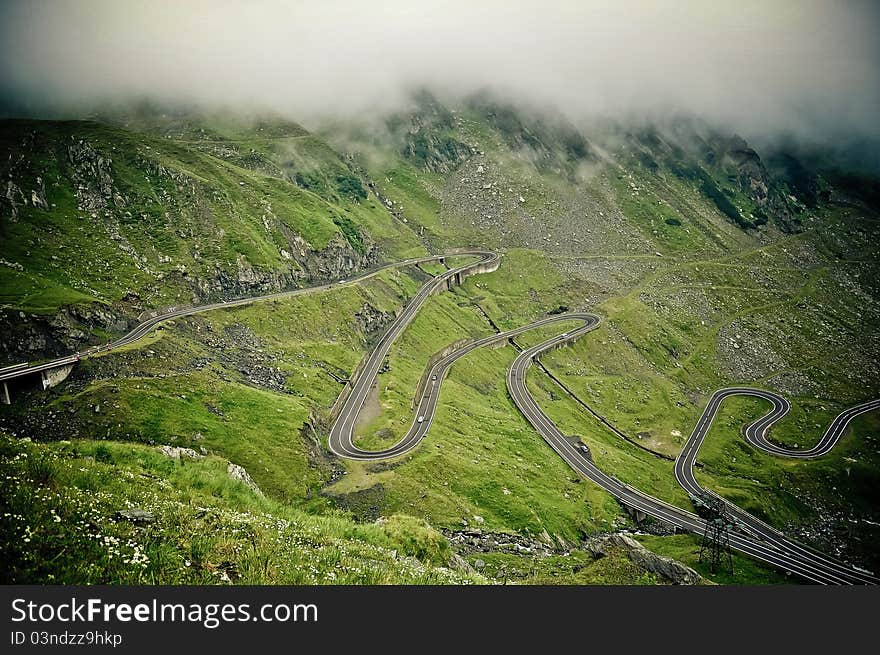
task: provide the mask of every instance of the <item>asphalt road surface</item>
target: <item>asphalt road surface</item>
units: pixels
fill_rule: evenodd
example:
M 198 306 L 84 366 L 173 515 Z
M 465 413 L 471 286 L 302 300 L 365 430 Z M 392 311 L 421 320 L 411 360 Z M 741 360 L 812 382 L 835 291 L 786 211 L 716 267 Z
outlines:
M 460 346 L 428 368 L 421 383 L 422 391 L 410 430 L 394 445 L 381 451 L 365 451 L 354 445 L 354 426 L 391 345 L 413 319 L 424 302 L 431 294 L 442 290 L 449 280 L 475 266 L 497 262 L 498 254 L 482 250 L 461 250 L 445 254 L 411 259 L 389 264 L 350 280 L 296 290 L 166 311 L 146 319 L 124 336 L 111 343 L 46 362 L 19 364 L 0 369 L 0 382 L 71 363 L 89 356 L 137 341 L 161 323 L 170 319 L 267 300 L 286 298 L 364 281 L 385 270 L 433 261 L 456 255 L 476 256 L 476 262 L 447 271 L 426 283 L 405 307 L 361 366 L 339 411 L 328 441 L 329 449 L 340 457 L 358 460 L 379 460 L 398 457 L 415 448 L 429 433 L 440 397 L 443 379 L 454 362 L 474 350 L 556 322 L 579 320 L 582 325 L 520 352 L 507 372 L 507 388 L 517 408 L 553 449 L 578 473 L 596 483 L 624 504 L 685 531 L 701 534 L 706 525 L 699 516 L 637 490 L 601 470 L 586 453 L 562 433 L 540 408 L 526 386 L 526 373 L 537 356 L 581 337 L 599 325 L 600 317 L 586 313 L 558 314 Z M 844 434 L 851 420 L 860 414 L 880 408 L 880 398 L 851 408 L 839 414 L 817 444 L 808 450 L 789 450 L 767 440 L 769 428 L 788 412 L 790 405 L 784 398 L 768 391 L 745 388 L 721 389 L 714 394 L 675 463 L 676 480 L 693 496 L 709 493 L 698 484 L 692 473 L 697 454 L 723 399 L 735 395 L 751 395 L 771 401 L 771 412 L 746 427 L 746 441 L 769 453 L 784 457 L 813 458 L 826 454 Z M 825 584 L 877 584 L 880 579 L 785 537 L 782 533 L 726 501 L 738 525 L 730 534 L 730 544 L 735 549 L 813 582 Z
M 633 488 L 603 471 L 545 415 L 526 387 L 526 372 L 538 355 L 577 339 L 595 328 L 601 319 L 585 312 L 554 315 L 516 329 L 491 335 L 483 339 L 462 345 L 425 370 L 420 386 L 422 390 L 410 428 L 396 444 L 379 451 L 366 451 L 355 445 L 354 427 L 379 370 L 394 340 L 411 321 L 424 301 L 437 287 L 430 281 L 407 306 L 366 360 L 339 412 L 329 438 L 329 449 L 339 456 L 354 460 L 377 461 L 401 456 L 416 447 L 428 434 L 439 402 L 443 379 L 454 362 L 477 348 L 502 341 L 536 328 L 564 321 L 580 320 L 583 324 L 521 352 L 507 371 L 507 386 L 512 399 L 528 421 L 557 453 L 577 472 L 599 485 L 623 503 L 683 530 L 702 534 L 706 525 L 700 517 Z M 824 584 L 874 584 L 880 581 L 871 574 L 794 542 L 766 524 L 729 503 L 739 524 L 730 534 L 730 543 L 733 548 L 811 581 Z M 693 479 L 691 471 L 695 457 L 721 401 L 730 395 L 748 393 L 766 398 L 774 403 L 774 410 L 748 427 L 748 440 L 769 452 L 800 457 L 816 457 L 829 451 L 844 432 L 850 420 L 860 414 L 880 407 L 880 399 L 849 409 L 838 417 L 817 446 L 807 451 L 795 452 L 781 449 L 767 441 L 766 434 L 770 426 L 788 411 L 788 402 L 772 393 L 755 390 L 726 389 L 716 393 L 676 462 L 676 477 L 681 469 L 689 472 L 678 480 L 694 497 L 703 492 Z
M 426 371 L 422 383 L 423 388 L 412 423 L 407 433 L 394 446 L 378 451 L 365 451 L 354 445 L 354 429 L 366 398 L 375 382 L 376 372 L 380 368 L 392 341 L 384 342 L 369 355 L 366 366 L 354 382 L 352 391 L 342 406 L 330 434 L 328 444 L 331 451 L 342 457 L 355 460 L 376 461 L 400 456 L 416 447 L 426 435 L 433 420 L 439 399 L 442 382 L 448 370 L 455 361 L 478 348 L 503 341 L 537 328 L 560 322 L 580 319 L 586 322 L 584 326 L 570 332 L 567 337 L 558 337 L 550 342 L 560 344 L 594 327 L 594 315 L 570 313 L 551 316 L 519 328 L 494 334 L 479 340 L 464 344 L 439 360 Z M 389 333 L 399 334 L 403 327 L 396 331 L 393 326 Z
M 540 408 L 526 387 L 526 373 L 536 356 L 558 345 L 553 339 L 527 349 L 519 354 L 507 372 L 508 389 L 517 407 L 548 443 L 572 468 L 599 485 L 626 505 L 685 530 L 701 534 L 705 528 L 705 523 L 700 517 L 635 489 L 604 472 L 574 446 Z M 737 550 L 796 574 L 810 581 L 826 584 L 875 584 L 880 582 L 875 576 L 801 545 L 787 538 L 781 533 L 731 504 L 726 504 L 735 510 L 740 526 L 730 532 L 730 545 Z M 723 397 L 744 391 L 739 388 L 717 392 L 694 432 L 697 437 L 691 437 L 676 462 L 676 476 L 681 468 L 691 469 L 699 446 Z M 702 491 L 694 480 L 691 488 L 678 479 L 694 497 Z M 582 335 L 592 327 L 586 325 L 575 333 L 569 333 L 569 338 Z M 832 426 L 828 431 L 840 435 L 846 426 Z M 847 411 L 871 411 L 864 404 Z M 855 415 L 844 412 L 841 416 L 849 416 L 848 421 Z M 761 418 L 757 423 L 768 426 Z M 774 421 L 785 414 L 776 414 Z
M 821 559 L 830 565 L 836 561 L 786 538 L 781 532 L 712 492 L 705 489 L 698 483 L 694 475 L 694 468 L 698 452 L 723 401 L 731 396 L 747 396 L 760 398 L 769 401 L 772 405 L 771 411 L 745 427 L 745 440 L 753 446 L 770 454 L 792 458 L 809 459 L 816 458 L 828 453 L 845 433 L 851 421 L 860 415 L 880 408 L 880 398 L 850 408 L 840 413 L 832 422 L 814 447 L 803 450 L 789 449 L 771 442 L 767 438 L 769 429 L 789 412 L 791 405 L 786 399 L 772 392 L 744 387 L 731 387 L 718 390 L 712 396 L 691 435 L 676 460 L 675 467 L 675 476 L 680 485 L 693 497 L 708 494 L 720 499 L 726 504 L 728 511 L 746 531 L 784 551 L 809 556 L 814 560 Z M 863 582 L 877 582 L 873 576 L 864 576 Z
M 498 255 L 490 251 L 470 249 L 462 249 L 443 254 L 409 259 L 384 265 L 350 280 L 323 284 L 305 288 L 202 305 L 177 308 L 161 312 L 142 321 L 127 334 L 112 342 L 48 361 L 23 363 L 0 368 L 0 382 L 13 379 L 70 364 L 100 352 L 110 351 L 139 340 L 163 322 L 176 318 L 198 314 L 214 310 L 242 306 L 265 300 L 282 299 L 322 291 L 335 287 L 351 285 L 364 281 L 392 268 L 399 268 L 443 259 L 447 257 L 467 255 L 478 257 L 477 263 L 487 263 L 498 259 Z M 451 271 L 442 277 L 445 279 L 455 273 L 469 268 L 472 264 Z

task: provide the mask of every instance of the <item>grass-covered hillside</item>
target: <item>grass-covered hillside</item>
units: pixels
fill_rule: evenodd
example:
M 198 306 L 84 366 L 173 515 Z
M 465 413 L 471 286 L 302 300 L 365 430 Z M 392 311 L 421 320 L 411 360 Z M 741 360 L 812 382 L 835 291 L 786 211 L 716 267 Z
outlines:
M 791 398 L 794 410 L 771 435 L 786 444 L 807 447 L 842 408 L 880 395 L 880 320 L 877 210 L 835 176 L 753 149 L 743 140 L 690 120 L 634 129 L 619 125 L 582 127 L 482 97 L 451 108 L 423 94 L 409 111 L 372 122 L 307 130 L 286 121 L 136 111 L 101 123 L 3 122 L 14 191 L 2 204 L 4 351 L 48 353 L 107 338 L 144 309 L 259 293 L 350 276 L 377 263 L 468 245 L 503 251 L 500 268 L 431 297 L 389 353 L 355 432 L 360 446 L 378 449 L 400 439 L 411 422 L 415 388 L 429 359 L 451 344 L 522 325 L 554 311 L 587 310 L 603 316 L 602 325 L 574 345 L 548 353 L 529 374 L 529 386 L 551 419 L 589 445 L 597 464 L 622 480 L 685 508 L 692 506 L 672 475 L 673 461 L 714 389 L 734 383 L 770 388 Z M 569 469 L 522 418 L 506 393 L 505 372 L 518 350 L 565 329 L 541 330 L 469 355 L 452 366 L 429 437 L 399 460 L 363 464 L 335 459 L 326 448 L 334 403 L 361 360 L 417 289 L 445 266 L 438 263 L 384 272 L 362 283 L 174 320 L 130 347 L 82 360 L 64 383 L 47 391 L 15 389 L 12 406 L 0 406 L 5 482 L 3 526 L 10 580 L 32 581 L 668 583 L 668 567 L 647 565 L 634 544 L 608 536 L 630 529 L 655 555 L 675 558 L 714 582 L 773 583 L 792 579 L 746 558 L 737 558 L 734 572 L 711 572 L 698 561 L 699 538 L 638 523 L 610 496 Z M 757 400 L 725 402 L 700 456 L 699 481 L 795 537 L 867 568 L 877 568 L 877 416 L 862 417 L 829 457 L 810 462 L 780 460 L 753 451 L 738 435 L 742 425 L 765 409 Z M 106 559 L 105 538 L 117 539 L 150 560 L 134 577 Z M 36 563 L 19 542 L 27 530 L 42 554 Z M 151 513 L 149 522 L 118 513 L 133 508 Z M 93 569 L 69 557 L 84 547 Z
M 0 120 L 4 193 L 0 197 L 0 242 L 0 300 L 3 329 L 9 334 L 0 353 L 7 361 L 61 352 L 119 331 L 144 311 L 220 298 L 259 294 L 341 277 L 383 261 L 423 251 L 414 233 L 387 211 L 356 174 L 324 142 L 297 125 L 279 120 L 247 122 L 205 118 L 196 127 L 190 119 L 163 116 L 124 125 L 82 121 Z
M 228 461 L 216 457 L 172 459 L 149 447 L 94 440 L 61 441 L 46 445 L 26 443 L 1 435 L 0 458 L 3 467 L 0 536 L 3 565 L 0 575 L 4 584 L 40 581 L 55 584 L 225 584 L 464 584 L 487 581 L 462 562 L 456 562 L 445 538 L 422 521 L 402 515 L 368 525 L 356 524 L 340 516 L 315 516 L 269 498 L 227 475 Z

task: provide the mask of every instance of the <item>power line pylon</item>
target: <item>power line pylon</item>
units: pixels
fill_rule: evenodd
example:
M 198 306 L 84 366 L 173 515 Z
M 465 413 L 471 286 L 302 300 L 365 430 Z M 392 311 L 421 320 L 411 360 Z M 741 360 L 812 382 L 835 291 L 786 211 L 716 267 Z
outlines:
M 709 562 L 711 572 L 715 573 L 723 567 L 733 573 L 733 567 L 732 552 L 730 547 L 729 530 L 735 523 L 728 513 L 725 502 L 719 498 L 709 495 L 702 495 L 701 497 L 694 499 L 698 515 L 705 520 L 706 525 L 699 553 L 699 562 Z

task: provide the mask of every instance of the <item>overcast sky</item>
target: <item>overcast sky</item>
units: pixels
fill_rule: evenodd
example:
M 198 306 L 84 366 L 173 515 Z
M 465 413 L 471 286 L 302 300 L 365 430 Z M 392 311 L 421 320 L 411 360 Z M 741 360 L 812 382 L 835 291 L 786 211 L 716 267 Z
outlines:
M 417 85 L 463 94 L 485 86 L 520 98 L 553 105 L 575 118 L 602 113 L 655 113 L 672 109 L 690 111 L 748 132 L 785 130 L 880 135 L 880 88 L 877 4 L 869 0 L 845 2 L 802 0 L 655 2 L 569 0 L 340 1 L 112 0 L 22 0 L 3 3 L 0 9 L 0 93 L 13 111 L 143 96 L 246 108 L 265 107 L 301 119 L 313 114 L 359 112 L 400 102 L 405 88 Z

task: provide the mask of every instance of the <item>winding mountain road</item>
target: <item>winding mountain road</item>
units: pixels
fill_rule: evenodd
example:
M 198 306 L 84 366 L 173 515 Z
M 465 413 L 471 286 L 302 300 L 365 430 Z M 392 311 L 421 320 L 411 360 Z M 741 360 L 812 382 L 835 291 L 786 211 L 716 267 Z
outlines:
M 528 331 L 564 321 L 582 321 L 582 325 L 521 351 L 507 371 L 506 382 L 511 398 L 526 419 L 575 471 L 599 485 L 622 503 L 680 529 L 700 534 L 706 527 L 701 517 L 636 489 L 599 469 L 588 454 L 579 449 L 543 412 L 527 388 L 525 375 L 537 356 L 578 339 L 598 326 L 601 318 L 588 312 L 552 315 L 516 329 L 495 334 L 459 346 L 428 367 L 419 386 L 421 393 L 411 428 L 395 445 L 381 451 L 365 451 L 354 444 L 354 426 L 393 342 L 407 327 L 429 295 L 443 290 L 452 280 L 497 267 L 499 255 L 488 250 L 470 249 L 389 263 L 348 281 L 324 284 L 290 291 L 164 311 L 146 319 L 122 337 L 110 343 L 46 362 L 19 364 L 0 369 L 0 382 L 67 365 L 90 356 L 136 342 L 166 320 L 273 299 L 282 299 L 362 282 L 387 270 L 464 255 L 477 257 L 475 261 L 447 271 L 429 280 L 407 304 L 363 362 L 341 404 L 327 444 L 332 452 L 343 458 L 372 461 L 398 457 L 414 449 L 428 433 L 438 405 L 443 380 L 453 363 L 476 349 L 515 337 Z M 675 463 L 675 477 L 694 498 L 706 493 L 692 474 L 696 457 L 723 400 L 734 395 L 748 395 L 768 400 L 773 406 L 769 413 L 747 426 L 744 437 L 752 445 L 775 456 L 815 459 L 833 449 L 855 416 L 880 408 L 880 399 L 857 405 L 839 414 L 817 444 L 808 450 L 788 450 L 767 440 L 769 428 L 789 412 L 789 401 L 769 391 L 737 387 L 719 390 L 712 397 Z M 782 533 L 725 500 L 738 524 L 730 534 L 730 544 L 735 549 L 814 582 L 825 584 L 877 584 L 880 579 L 784 537 Z
M 577 450 L 540 408 L 526 387 L 526 373 L 536 356 L 559 345 L 552 339 L 521 352 L 508 370 L 507 383 L 512 399 L 523 414 L 554 450 L 574 469 L 600 486 L 626 505 L 682 529 L 697 533 L 704 532 L 705 522 L 700 517 L 633 488 L 604 472 Z M 880 580 L 870 573 L 858 569 L 801 545 L 725 500 L 726 505 L 734 511 L 743 531 L 735 530 L 730 533 L 730 543 L 733 548 L 814 582 L 825 584 L 877 584 Z M 744 389 L 728 389 L 716 393 L 676 461 L 676 477 L 680 468 L 691 469 L 697 453 L 721 401 L 730 395 L 741 394 Z M 847 413 L 861 408 L 861 413 L 870 410 L 867 403 L 841 414 L 847 423 L 856 415 Z M 701 489 L 694 479 L 691 488 L 678 479 L 693 496 L 698 496 Z M 595 327 L 594 323 L 568 335 L 576 338 Z M 839 423 L 828 429 L 840 436 L 847 425 Z M 764 416 L 749 427 L 757 424 L 767 429 L 771 423 Z M 761 391 L 765 396 L 786 402 L 773 393 Z M 773 422 L 784 415 L 772 410 Z M 875 408 L 879 401 L 872 401 Z
M 377 346 L 367 357 L 339 411 L 329 437 L 328 446 L 338 456 L 353 460 L 376 461 L 398 457 L 414 449 L 428 433 L 438 405 L 444 377 L 454 362 L 478 348 L 506 340 L 528 331 L 560 322 L 579 320 L 582 325 L 522 351 L 507 371 L 507 385 L 511 398 L 527 420 L 557 453 L 577 472 L 596 483 L 624 504 L 686 531 L 702 533 L 706 524 L 699 516 L 635 489 L 603 471 L 561 431 L 540 408 L 526 386 L 526 373 L 538 355 L 571 342 L 594 329 L 601 322 L 598 316 L 587 313 L 570 313 L 550 316 L 513 330 L 502 332 L 459 346 L 428 367 L 418 388 L 422 390 L 410 428 L 398 442 L 384 450 L 366 451 L 355 445 L 354 428 L 382 364 L 393 342 L 412 320 L 423 302 L 454 270 L 427 283 L 390 327 Z M 772 527 L 725 501 L 739 521 L 738 529 L 731 532 L 730 543 L 733 548 L 814 582 L 825 584 L 877 584 L 880 580 L 868 572 L 860 570 L 794 542 Z M 771 392 L 741 388 L 720 390 L 714 395 L 675 464 L 676 478 L 695 497 L 704 492 L 693 477 L 692 468 L 700 446 L 722 401 L 732 395 L 748 394 L 771 400 L 774 410 L 746 428 L 749 442 L 771 453 L 797 457 L 817 457 L 828 452 L 844 433 L 850 421 L 858 415 L 880 407 L 880 399 L 844 411 L 837 417 L 816 447 L 806 451 L 788 451 L 772 444 L 766 438 L 769 427 L 787 413 L 789 405 L 785 399 Z
M 860 415 L 880 408 L 880 398 L 847 409 L 836 416 L 814 447 L 804 450 L 788 449 L 770 442 L 767 437 L 770 428 L 790 411 L 791 405 L 785 398 L 769 391 L 744 387 L 731 387 L 718 390 L 713 394 L 689 438 L 675 462 L 675 476 L 680 485 L 693 497 L 709 494 L 724 501 L 729 512 L 745 530 L 782 550 L 805 555 L 833 564 L 835 560 L 786 538 L 781 532 L 700 485 L 695 478 L 694 469 L 698 452 L 724 399 L 736 396 L 754 397 L 769 401 L 773 407 L 768 413 L 746 426 L 744 433 L 746 441 L 755 448 L 776 456 L 803 459 L 814 459 L 828 453 L 845 433 L 851 421 Z M 862 582 L 878 582 L 874 576 L 859 575 Z
M 436 261 L 455 256 L 476 256 L 478 261 L 456 269 L 443 276 L 443 281 L 457 273 L 465 272 L 471 267 L 490 264 L 498 261 L 499 257 L 495 252 L 477 249 L 462 249 L 443 254 L 408 259 L 383 265 L 350 280 L 328 283 L 287 291 L 195 306 L 176 308 L 159 312 L 145 319 L 123 336 L 111 342 L 47 361 L 22 363 L 0 368 L 0 382 L 11 380 L 67 365 L 101 352 L 110 351 L 132 343 L 144 337 L 162 323 L 177 318 L 199 314 L 219 309 L 233 308 L 267 300 L 282 299 L 323 291 L 331 288 L 356 284 L 374 277 L 387 270 Z M 437 278 L 428 284 L 438 282 Z
M 522 327 L 494 334 L 479 340 L 464 344 L 440 359 L 426 371 L 421 387 L 423 388 L 411 426 L 405 435 L 395 444 L 388 448 L 377 451 L 362 450 L 354 444 L 354 429 L 366 398 L 375 382 L 376 373 L 383 362 L 393 340 L 383 340 L 369 356 L 362 373 L 357 376 L 350 394 L 343 405 L 331 430 L 328 442 L 329 449 L 339 456 L 354 460 L 375 461 L 400 456 L 415 448 L 426 435 L 433 420 L 438 403 L 442 382 L 448 370 L 454 362 L 478 348 L 504 341 L 531 330 L 563 321 L 582 319 L 587 323 L 580 331 L 591 330 L 597 317 L 586 314 L 563 314 L 548 317 Z M 567 338 L 557 337 L 553 343 L 562 343 Z M 399 334 L 400 330 L 393 330 L 394 325 L 387 334 Z M 410 321 L 415 312 L 407 316 Z M 568 337 L 575 335 L 574 330 Z

